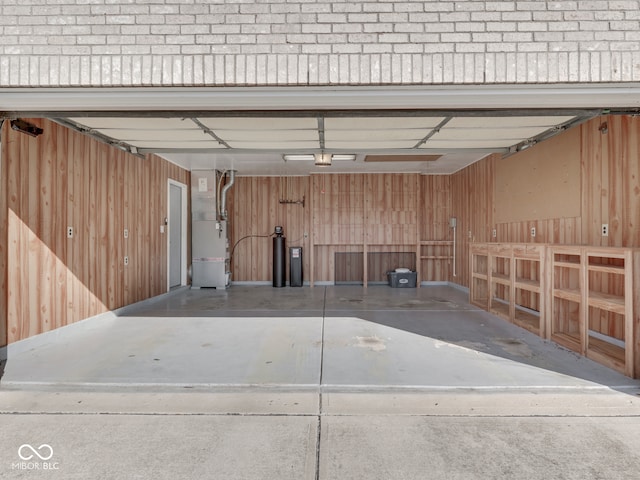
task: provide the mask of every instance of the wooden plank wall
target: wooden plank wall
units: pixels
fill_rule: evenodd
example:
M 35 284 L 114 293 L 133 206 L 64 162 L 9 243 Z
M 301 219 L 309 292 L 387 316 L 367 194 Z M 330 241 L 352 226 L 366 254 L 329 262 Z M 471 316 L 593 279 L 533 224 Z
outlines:
M 584 219 L 581 233 L 585 244 L 599 246 L 640 247 L 640 117 L 611 115 L 594 119 L 581 126 L 582 140 L 582 208 Z M 604 222 L 609 225 L 609 234 L 606 238 L 601 235 L 601 226 Z
M 324 174 L 312 176 L 312 215 L 314 250 L 314 281 L 331 282 L 336 280 L 336 271 L 345 272 L 353 266 L 336 265 L 335 252 L 366 252 L 371 248 L 378 252 L 415 252 L 418 224 L 418 174 Z M 362 278 L 381 280 L 384 263 L 372 263 L 373 272 L 368 272 L 369 262 L 362 264 Z M 342 256 L 343 260 L 348 262 L 349 256 Z
M 367 245 L 397 245 L 412 246 L 415 251 L 418 226 L 418 198 L 419 176 L 415 174 L 368 174 L 364 176 L 365 186 L 365 213 L 366 235 L 365 241 Z
M 453 232 L 449 225 L 449 221 L 452 215 L 451 175 L 421 175 L 419 210 L 420 224 L 419 241 L 453 241 Z M 452 281 L 452 259 L 427 259 L 420 261 L 421 281 Z M 422 255 L 443 256 L 452 250 L 447 246 L 421 246 Z
M 234 185 L 229 192 L 228 200 L 230 245 L 233 251 L 232 260 L 232 281 L 254 281 L 259 282 L 272 281 L 272 266 L 273 246 L 272 235 L 276 226 L 283 226 L 287 247 L 296 246 L 303 246 L 303 268 L 305 277 L 309 269 L 309 245 L 310 177 L 244 177 L 238 176 Z M 290 201 L 303 201 L 305 205 L 293 203 L 280 203 L 281 200 Z
M 323 175 L 312 175 L 312 205 L 313 239 L 314 245 L 363 245 L 365 237 L 365 175 L 321 174 Z
M 491 226 L 493 222 L 493 188 L 495 163 L 499 156 L 492 155 L 467 167 L 451 176 L 451 215 L 457 219 L 456 244 L 456 275 L 451 277 L 452 282 L 469 287 L 469 247 L 471 242 L 487 242 L 491 237 Z
M 347 255 L 337 258 L 344 263 L 336 266 L 336 253 L 343 252 L 355 253 L 364 251 L 365 229 L 365 175 L 318 174 L 311 176 L 311 199 L 312 207 L 311 214 L 313 246 L 313 281 L 332 282 L 336 280 L 336 272 L 340 273 L 337 280 L 363 278 L 363 272 L 347 276 L 347 272 L 364 265 L 360 262 L 351 263 L 352 257 Z
M 579 244 L 599 246 L 640 247 L 640 140 L 640 121 L 639 117 L 610 115 L 593 119 L 553 139 L 560 146 L 552 152 L 535 146 L 523 153 L 557 155 L 559 161 L 567 159 L 563 152 L 569 149 L 578 151 L 581 170 L 580 189 L 581 215 L 565 218 L 524 219 L 520 221 L 494 224 L 491 213 L 494 208 L 492 189 L 494 180 L 493 169 L 499 168 L 502 161 L 517 161 L 520 153 L 501 161 L 498 156 L 480 161 L 451 176 L 452 190 L 453 215 L 458 217 L 458 232 L 462 238 L 458 247 L 461 251 L 458 261 L 458 278 L 452 281 L 468 287 L 468 233 L 470 229 L 474 241 L 494 241 L 510 243 L 526 243 Z M 604 222 L 609 225 L 609 234 L 606 238 L 601 235 L 601 226 Z M 531 227 L 536 228 L 536 237 L 531 236 Z M 494 227 L 498 235 L 494 238 L 491 234 Z
M 7 184 L 2 207 L 7 236 L 3 290 L 7 323 L 6 341 L 10 343 L 166 292 L 167 288 L 167 238 L 159 231 L 167 212 L 167 183 L 170 178 L 189 185 L 189 172 L 157 157 L 139 158 L 101 143 L 47 120 L 35 119 L 30 121 L 42 127 L 45 132 L 36 139 L 14 131 L 6 123 L 2 130 L 2 181 Z M 66 238 L 69 225 L 74 231 L 72 238 Z M 124 255 L 129 256 L 129 266 L 124 266 Z M 130 234 L 124 239 L 125 227 Z
M 233 279 L 237 281 L 270 281 L 272 277 L 272 244 L 269 238 L 275 225 L 283 225 L 288 245 L 302 245 L 306 252 L 304 260 L 305 280 L 309 280 L 310 271 L 311 239 L 313 239 L 314 280 L 334 282 L 336 276 L 336 252 L 364 252 L 365 244 L 381 245 L 384 251 L 415 251 L 418 223 L 417 215 L 419 176 L 414 174 L 369 175 L 359 174 L 323 174 L 306 177 L 238 177 L 229 197 L 231 245 L 234 249 L 232 263 Z M 305 199 L 305 205 L 278 203 L 286 197 L 293 201 Z M 348 265 L 338 265 L 338 271 L 343 271 Z

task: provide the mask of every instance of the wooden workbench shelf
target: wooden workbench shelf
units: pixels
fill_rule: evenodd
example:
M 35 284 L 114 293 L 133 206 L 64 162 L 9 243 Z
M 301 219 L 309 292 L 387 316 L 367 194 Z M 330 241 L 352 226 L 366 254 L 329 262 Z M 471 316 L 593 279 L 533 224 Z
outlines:
M 536 334 L 632 377 L 640 375 L 640 291 L 633 291 L 640 277 L 640 250 L 622 248 L 532 244 L 509 244 L 486 243 L 470 245 L 470 302 Z
M 471 244 L 471 277 L 470 302 L 539 335 L 544 335 L 544 326 L 541 315 L 541 293 L 540 274 L 544 257 L 544 248 L 538 245 L 489 243 L 489 244 Z

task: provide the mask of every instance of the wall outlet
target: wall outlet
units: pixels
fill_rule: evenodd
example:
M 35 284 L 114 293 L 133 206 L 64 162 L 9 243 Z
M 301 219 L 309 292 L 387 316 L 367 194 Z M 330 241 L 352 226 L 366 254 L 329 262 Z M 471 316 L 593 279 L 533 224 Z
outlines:
M 124 259 L 124 264 L 126 267 L 129 263 L 129 259 L 128 256 L 125 256 Z
M 492 237 L 495 238 L 497 237 L 497 229 L 494 228 L 492 231 Z
M 163 234 L 165 233 L 165 227 L 164 225 L 160 225 L 160 233 Z
M 607 237 L 609 234 L 608 224 L 602 224 L 602 230 L 601 228 L 602 236 Z
M 67 226 L 67 238 L 73 238 L 73 227 L 69 226 L 68 228 Z
M 124 238 L 127 239 L 129 235 L 128 229 L 124 229 Z
M 535 227 L 531 227 L 531 237 L 535 237 L 536 235 L 536 229 Z
M 470 229 L 468 232 L 468 238 L 471 239 L 472 239 L 472 232 Z

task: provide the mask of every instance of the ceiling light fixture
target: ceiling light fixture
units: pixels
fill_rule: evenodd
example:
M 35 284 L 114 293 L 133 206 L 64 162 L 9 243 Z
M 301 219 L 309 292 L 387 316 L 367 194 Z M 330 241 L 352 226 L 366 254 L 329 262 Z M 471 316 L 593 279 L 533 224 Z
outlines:
M 282 158 L 286 161 L 314 161 L 315 159 L 315 155 L 313 154 L 284 154 Z
M 355 161 L 356 159 L 356 155 L 354 154 L 334 154 L 331 156 L 333 161 Z
M 332 155 L 327 153 L 322 152 L 315 155 L 315 165 L 318 166 L 330 166 L 332 161 Z
M 312 154 L 284 154 L 283 157 L 284 161 L 314 161 L 316 166 L 328 166 L 332 164 L 332 161 L 356 161 L 356 154 L 331 154 L 324 152 L 320 153 Z

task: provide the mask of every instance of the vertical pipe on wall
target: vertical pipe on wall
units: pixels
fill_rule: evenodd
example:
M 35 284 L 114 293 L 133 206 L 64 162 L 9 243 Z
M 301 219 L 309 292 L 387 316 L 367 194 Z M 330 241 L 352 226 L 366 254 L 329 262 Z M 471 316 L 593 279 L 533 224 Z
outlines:
M 453 250 L 452 254 L 453 266 L 453 277 L 457 277 L 456 262 L 456 238 L 457 222 L 457 218 L 455 217 L 451 217 L 450 220 L 450 226 L 453 230 L 453 244 L 452 248 Z

